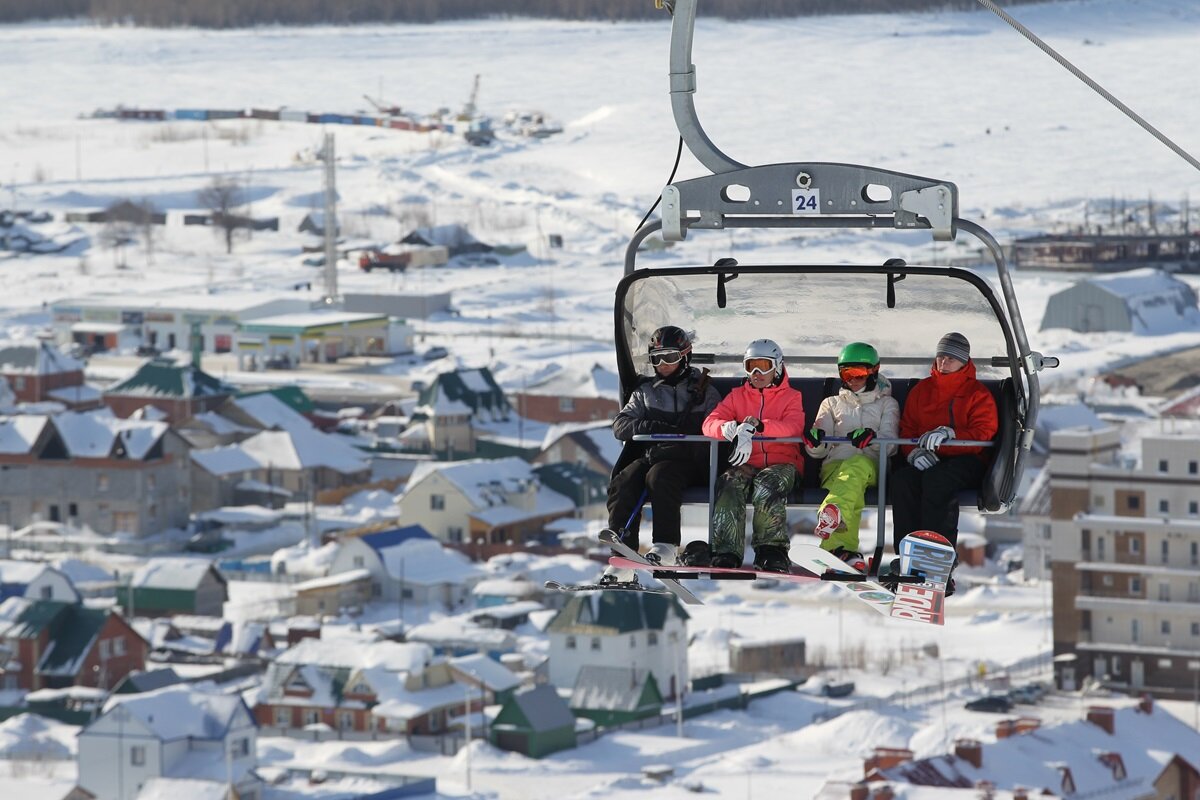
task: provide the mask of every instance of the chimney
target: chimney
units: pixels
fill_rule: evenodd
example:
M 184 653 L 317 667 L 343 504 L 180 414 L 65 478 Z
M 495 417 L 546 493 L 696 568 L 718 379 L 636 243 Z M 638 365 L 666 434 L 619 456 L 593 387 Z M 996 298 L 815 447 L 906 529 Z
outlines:
M 1013 800 L 1028 800 L 1028 790 L 1023 787 L 1015 787 L 1013 790 Z
M 869 800 L 870 791 L 868 786 L 864 783 L 855 783 L 850 790 L 850 800 Z
M 1138 712 L 1150 715 L 1153 713 L 1153 709 L 1154 701 L 1150 694 L 1143 694 L 1140 699 L 1137 708 Z
M 873 755 L 864 760 L 864 777 L 869 777 L 874 770 L 886 770 L 913 759 L 913 753 L 910 749 L 899 748 L 875 747 Z
M 997 723 L 995 731 L 995 736 L 997 740 L 1005 739 L 1017 734 L 1016 726 L 1017 724 L 1016 720 L 1008 719 L 1004 719 Z
M 1097 706 L 1088 706 L 1086 720 L 1092 723 L 1103 729 L 1111 735 L 1115 735 L 1115 718 L 1114 711 L 1111 707 Z
M 964 760 L 971 764 L 977 769 L 981 769 L 982 765 L 982 746 L 979 741 L 971 739 L 959 739 L 955 741 L 955 748 L 954 752 L 955 756 Z
M 1015 722 L 1014 735 L 1019 735 L 1029 733 L 1040 728 L 1041 724 L 1040 717 L 1019 717 Z
M 894 794 L 891 786 L 886 784 L 876 790 L 873 796 L 873 800 L 893 800 Z

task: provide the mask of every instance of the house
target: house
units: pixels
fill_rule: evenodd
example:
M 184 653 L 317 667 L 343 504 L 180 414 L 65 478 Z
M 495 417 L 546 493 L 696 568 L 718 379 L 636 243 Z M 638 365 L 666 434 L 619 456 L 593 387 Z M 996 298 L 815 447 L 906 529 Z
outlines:
M 575 507 L 570 499 L 543 486 L 528 463 L 517 457 L 488 460 L 479 459 L 451 463 L 423 462 L 413 471 L 400 502 L 404 519 L 421 525 L 441 541 L 458 544 L 470 544 L 480 558 L 495 554 L 484 549 L 489 545 L 516 546 L 539 539 L 546 522 L 573 514 Z
M 306 638 L 285 652 L 268 668 L 253 709 L 259 724 L 286 735 L 320 722 L 344 732 L 391 734 L 401 736 L 438 734 L 445 731 L 450 717 L 463 714 L 468 700 L 464 685 L 457 683 L 445 659 L 435 657 L 430 647 L 422 644 L 372 641 L 363 637 L 342 637 L 329 640 Z M 470 710 L 479 712 L 483 702 L 475 697 Z
M 1090 277 L 1049 297 L 1040 330 L 1064 328 L 1083 333 L 1108 331 L 1129 332 L 1139 335 L 1158 335 L 1200 328 L 1200 311 L 1197 306 L 1197 293 L 1189 284 L 1161 270 L 1147 268 L 1111 275 Z
M 181 614 L 221 617 L 224 604 L 228 599 L 227 582 L 213 564 L 206 559 L 174 558 L 155 558 L 149 560 L 133 574 L 128 584 L 118 587 L 117 600 L 130 616 L 166 616 Z
M 336 614 L 347 609 L 360 609 L 372 598 L 372 575 L 367 569 L 353 569 L 348 571 L 306 581 L 293 585 L 292 590 L 294 594 L 294 614 L 318 616 L 328 614 Z
M 16 529 L 43 520 L 68 523 L 103 534 L 124 533 L 139 539 L 172 527 L 185 527 L 190 507 L 190 492 L 187 474 L 186 442 L 161 421 L 119 419 L 106 410 L 92 412 L 0 417 L 0 466 L 4 471 L 4 480 L 0 482 L 0 518 Z
M 407 447 L 445 455 L 449 459 L 475 454 L 478 447 L 476 426 L 484 422 L 508 421 L 513 411 L 506 396 L 487 368 L 457 370 L 440 374 L 419 393 L 417 403 L 410 417 L 410 426 L 401 438 Z
M 687 640 L 686 623 L 688 615 L 675 597 L 655 594 L 626 592 L 598 592 L 573 595 L 548 625 L 551 684 L 565 688 L 574 687 L 583 668 L 589 666 L 628 667 L 631 663 L 649 671 L 667 699 L 673 699 L 677 691 L 687 686 L 686 645 Z
M 591 368 L 584 371 L 568 368 L 556 368 L 541 376 L 537 382 L 523 385 L 519 391 L 514 389 L 510 394 L 510 401 L 521 417 L 549 423 L 563 423 L 597 421 L 610 422 L 619 410 L 619 379 L 616 373 L 594 363 Z
M 450 670 L 456 681 L 465 685 L 474 687 L 486 693 L 485 702 L 489 705 L 507 702 L 521 685 L 521 679 L 509 669 L 490 657 L 480 654 L 472 654 L 449 659 Z
M 199 691 L 190 686 L 173 686 L 142 694 L 113 696 L 97 719 L 83 729 L 78 736 L 78 785 L 98 800 L 135 800 L 153 779 L 187 779 L 226 789 L 231 785 L 240 800 L 257 800 L 262 797 L 262 782 L 255 772 L 257 731 L 253 715 L 240 696 Z
M 474 586 L 485 574 L 462 554 L 444 548 L 420 524 L 398 528 L 342 538 L 329 569 L 330 576 L 366 569 L 370 576 L 370 597 L 391 603 L 410 602 L 421 605 L 439 605 L 449 610 L 464 605 Z
M 533 464 L 542 465 L 560 463 L 575 464 L 605 476 L 610 475 L 620 455 L 623 443 L 617 440 L 613 434 L 611 421 L 556 424 L 548 429 L 540 450 L 533 460 Z
M 12 597 L 0 604 L 0 651 L 7 650 L 9 658 L 0 660 L 0 686 L 24 689 L 30 691 L 75 685 L 110 689 L 131 671 L 143 669 L 148 651 L 147 642 L 123 619 L 110 611 L 89 608 L 73 603 Z
M 405 631 L 406 641 L 428 644 L 438 655 L 462 656 L 474 654 L 481 654 L 491 658 L 498 659 L 515 652 L 519 643 L 516 635 L 509 631 L 481 624 L 469 613 L 445 617 L 414 626 Z
M 323 212 L 319 211 L 312 211 L 305 215 L 298 226 L 297 231 L 303 233 L 309 233 L 319 236 L 325 236 L 325 216 Z M 340 234 L 340 226 L 335 220 L 335 228 L 334 235 Z
M 610 479 L 608 473 L 601 473 L 579 464 L 561 462 L 534 466 L 533 472 L 539 481 L 548 489 L 567 498 L 572 501 L 580 518 L 608 521 L 607 498 Z
M 69 603 L 79 603 L 81 598 L 71 581 L 64 573 L 46 563 L 2 559 L 0 563 L 0 602 L 10 597 L 22 597 L 33 600 L 51 600 Z
M 864 780 L 868 785 L 879 782 L 897 785 L 974 789 L 988 783 L 999 796 L 1060 796 L 1132 798 L 1153 797 L 1194 797 L 1200 786 L 1196 754 L 1200 752 L 1200 733 L 1170 714 L 1156 709 L 1150 701 L 1124 707 L 1090 706 L 1085 720 L 1043 726 L 1036 719 L 1023 726 L 1012 726 L 1013 720 L 1003 720 L 996 726 L 997 741 L 957 739 L 953 753 L 914 760 L 912 751 L 904 748 L 880 748 L 864 762 Z
M 624 723 L 660 715 L 663 699 L 653 675 L 647 670 L 629 666 L 610 666 L 588 665 L 580 669 L 573 692 L 568 705 L 573 715 L 593 720 L 600 726 L 618 726 Z
M 482 609 L 516 603 L 522 601 L 536 601 L 543 597 L 545 592 L 543 586 L 520 576 L 509 578 L 489 578 L 475 585 L 472 591 L 476 607 Z
M 105 389 L 103 393 L 103 401 L 118 417 L 129 417 L 136 411 L 146 406 L 152 406 L 165 414 L 165 420 L 173 424 L 182 422 L 198 414 L 216 409 L 235 393 L 235 389 L 207 373 L 194 364 L 178 365 L 168 359 L 154 358 L 143 364 L 132 376 Z
M 190 452 L 194 509 L 202 510 L 248 502 L 272 507 L 289 498 L 311 501 L 319 491 L 364 485 L 370 478 L 370 464 L 363 454 L 342 437 L 317 431 L 300 416 L 288 411 L 301 425 L 282 430 L 263 430 L 239 443 Z
M 39 339 L 27 342 L 10 342 L 0 347 L 0 376 L 8 382 L 18 402 L 35 403 L 51 401 L 59 402 L 74 410 L 99 406 L 99 394 L 95 388 L 84 385 L 83 363 L 57 349 L 50 341 Z
M 517 752 L 533 758 L 540 758 L 558 751 L 576 747 L 575 719 L 566 703 L 550 685 L 542 684 L 519 690 L 504 704 L 489 728 L 490 742 L 498 748 Z
M 437 226 L 417 228 L 401 239 L 400 244 L 411 244 L 426 247 L 445 247 L 450 257 L 466 254 L 491 252 L 494 248 L 478 240 L 472 236 L 464 225 L 451 223 Z

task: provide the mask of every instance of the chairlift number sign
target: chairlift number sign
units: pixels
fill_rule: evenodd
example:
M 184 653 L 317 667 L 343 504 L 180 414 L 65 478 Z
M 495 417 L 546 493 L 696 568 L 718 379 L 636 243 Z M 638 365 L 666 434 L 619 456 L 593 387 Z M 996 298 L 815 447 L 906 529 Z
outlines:
M 822 213 L 821 209 L 819 188 L 797 188 L 792 190 L 792 214 L 797 215 L 809 215 Z

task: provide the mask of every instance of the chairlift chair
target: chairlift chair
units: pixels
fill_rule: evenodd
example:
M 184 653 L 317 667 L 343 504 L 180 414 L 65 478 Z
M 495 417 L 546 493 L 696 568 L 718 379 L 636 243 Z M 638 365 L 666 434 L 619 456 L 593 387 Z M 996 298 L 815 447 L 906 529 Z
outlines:
M 691 55 L 697 0 L 675 0 L 670 52 L 670 94 L 675 122 L 684 145 L 713 174 L 666 184 L 661 195 L 661 219 L 644 223 L 629 241 L 615 303 L 615 340 L 623 404 L 640 378 L 650 372 L 646 357 L 648 336 L 661 324 L 677 325 L 694 332 L 692 364 L 709 366 L 722 393 L 741 381 L 741 352 L 747 342 L 760 336 L 776 339 L 783 348 L 792 384 L 804 394 L 807 420 L 814 420 L 821 398 L 837 392 L 836 354 L 848 340 L 871 341 L 881 353 L 883 372 L 893 378 L 893 393 L 902 404 L 909 387 L 928 373 L 938 336 L 959 329 L 969 337 L 980 378 L 996 398 L 1000 421 L 990 470 L 978 492 L 964 493 L 961 503 L 987 513 L 1003 512 L 1013 503 L 1032 442 L 1039 403 L 1038 371 L 1058 362 L 1030 349 L 1002 248 L 983 226 L 959 216 L 958 188 L 952 182 L 854 164 L 807 162 L 747 166 L 730 159 L 712 143 L 701 126 L 695 110 L 696 75 Z M 994 261 L 1000 296 L 980 274 L 960 267 L 910 265 L 900 258 L 874 265 L 800 264 L 740 264 L 730 257 L 709 265 L 639 267 L 639 246 L 655 232 L 666 242 L 684 241 L 689 232 L 729 228 L 930 230 L 934 241 L 952 241 L 961 232 L 979 239 Z M 816 505 L 825 494 L 816 486 L 816 465 L 810 464 L 794 502 Z M 641 450 L 639 444 L 626 446 L 618 470 Z M 887 498 L 870 493 L 867 504 L 887 505 Z M 853 312 L 852 324 L 845 324 L 846 310 Z

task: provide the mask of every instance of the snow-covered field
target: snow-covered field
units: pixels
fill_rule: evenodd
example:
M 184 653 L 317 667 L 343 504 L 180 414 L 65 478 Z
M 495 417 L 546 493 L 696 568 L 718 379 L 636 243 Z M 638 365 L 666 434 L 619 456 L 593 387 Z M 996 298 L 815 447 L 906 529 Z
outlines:
M 0 26 L 0 68 L 15 79 L 0 81 L 0 206 L 61 212 L 102 208 L 121 198 L 144 200 L 174 215 L 150 250 L 133 244 L 122 270 L 95 226 L 80 226 L 81 243 L 64 255 L 0 259 L 0 319 L 8 337 L 24 337 L 49 323 L 49 304 L 91 293 L 298 291 L 319 298 L 321 271 L 301 264 L 299 220 L 321 203 L 320 126 L 266 121 L 136 123 L 76 118 L 95 108 L 287 108 L 352 113 L 369 93 L 418 112 L 460 106 L 478 72 L 481 110 L 498 116 L 509 107 L 540 108 L 566 123 L 563 134 L 541 141 L 505 135 L 491 148 L 471 148 L 454 136 L 331 125 L 337 137 L 339 216 L 348 239 L 384 243 L 417 224 L 461 222 L 490 243 L 526 245 L 527 253 L 486 265 L 369 275 L 344 262 L 338 278 L 343 291 L 452 289 L 458 314 L 421 323 L 426 344 L 446 344 L 461 364 L 489 364 L 510 387 L 550 364 L 611 364 L 612 295 L 626 239 L 669 175 L 677 143 L 667 97 L 668 23 L 659 23 L 616 24 L 497 20 L 426 26 L 209 31 L 102 28 L 73 24 Z M 965 216 L 982 221 L 1002 240 L 1082 221 L 1085 202 L 1154 200 L 1172 206 L 1200 194 L 1200 175 L 988 13 L 857 16 L 745 22 L 700 21 L 696 37 L 699 117 L 716 144 L 744 164 L 810 160 L 860 163 L 955 181 Z M 940 704 L 857 712 L 813 727 L 806 724 L 825 700 L 798 694 L 687 722 L 682 740 L 669 728 L 606 736 L 587 746 L 536 763 L 477 744 L 472 750 L 473 789 L 509 798 L 630 796 L 643 790 L 636 771 L 647 763 L 668 762 L 721 797 L 810 795 L 827 779 L 860 775 L 861 757 L 875 746 L 911 746 L 920 756 L 941 752 L 958 736 L 991 739 L 994 717 L 963 712 L 961 696 Z M 954 599 L 945 630 L 888 623 L 828 586 L 767 590 L 738 586 L 709 594 L 693 615 L 692 670 L 718 669 L 728 637 L 805 636 L 812 654 L 863 653 L 848 673 L 863 695 L 880 697 L 969 674 L 982 659 L 992 670 L 1050 650 L 1047 587 L 1010 586 L 989 579 Z M 1194 78 L 1200 70 L 1200 7 L 1189 0 L 1079 0 L 1019 8 L 1018 17 L 1188 150 L 1200 152 L 1200 112 Z M 1141 337 L 1036 330 L 1049 295 L 1073 282 L 1065 276 L 1018 275 L 1018 293 L 1034 349 L 1067 356 L 1059 380 L 1085 376 L 1124 359 L 1200 345 L 1200 332 Z M 178 225 L 179 212 L 198 208 L 194 194 L 220 174 L 248 185 L 253 217 L 279 216 L 281 230 L 238 242 L 230 256 L 209 230 Z M 394 752 L 390 743 L 361 744 L 347 756 L 339 746 L 268 740 L 260 745 L 265 761 L 385 763 L 442 779 L 444 795 L 466 777 L 466 753 L 451 760 Z M 805 235 L 799 257 L 814 261 L 946 258 L 959 252 L 909 233 Z M 732 252 L 769 262 L 797 257 L 794 243 L 770 231 L 695 234 L 652 263 L 707 262 Z M 395 364 L 386 371 L 415 377 L 447 367 L 446 359 L 426 365 Z M 236 602 L 263 602 L 265 587 L 244 586 Z M 1063 719 L 1078 717 L 1079 702 L 1058 701 Z M 678 178 L 702 174 L 686 152 Z M 545 245 L 551 232 L 564 236 L 561 251 Z M 654 790 L 659 798 L 687 794 L 677 787 Z M 920 654 L 935 644 L 941 661 Z

